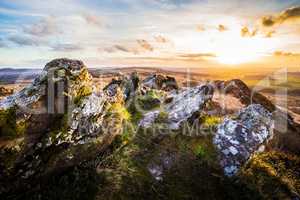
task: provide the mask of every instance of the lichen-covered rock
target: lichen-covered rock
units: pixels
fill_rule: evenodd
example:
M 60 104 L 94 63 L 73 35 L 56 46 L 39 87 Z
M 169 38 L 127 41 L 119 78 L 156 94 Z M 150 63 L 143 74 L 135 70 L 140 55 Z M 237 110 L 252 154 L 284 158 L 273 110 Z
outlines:
M 76 60 L 64 59 L 56 59 L 46 64 L 45 68 L 43 70 L 39 76 L 28 86 L 22 90 L 13 95 L 9 96 L 0 102 L 0 109 L 5 109 L 9 108 L 13 106 L 17 106 L 20 108 L 26 109 L 34 107 L 34 111 L 37 111 L 37 108 L 33 104 L 37 103 L 39 100 L 44 101 L 51 101 L 53 97 L 53 103 L 59 103 L 55 101 L 55 96 L 61 97 L 66 96 L 76 99 L 76 98 L 80 98 L 80 94 L 78 94 L 83 87 L 90 92 L 84 95 L 88 96 L 91 92 L 91 77 L 88 72 L 86 66 L 80 61 Z M 52 107 L 47 109 L 54 109 L 55 105 L 52 105 Z M 40 110 L 40 112 L 44 112 L 46 110 Z M 38 106 L 47 106 L 42 104 Z
M 126 101 L 132 97 L 139 86 L 139 78 L 136 72 L 133 73 L 129 75 L 131 76 L 122 76 L 121 78 L 117 79 L 113 79 L 103 90 L 110 96 L 114 96 L 119 88 L 121 89 L 124 95 L 125 101 Z
M 213 94 L 213 90 L 211 86 L 209 85 L 202 85 L 197 87 L 191 88 L 181 91 L 177 94 L 171 95 L 173 98 L 172 102 L 166 106 L 166 112 L 168 113 L 168 117 L 170 124 L 170 128 L 173 129 L 178 129 L 181 123 L 185 121 L 189 118 L 196 112 L 202 109 L 205 105 L 205 103 L 211 100 Z
M 224 170 L 225 174 L 230 176 L 235 174 L 238 170 L 250 157 L 254 152 L 264 150 L 264 143 L 273 136 L 273 122 L 271 113 L 258 104 L 253 104 L 241 110 L 237 117 L 234 119 L 225 118 L 224 122 L 219 125 L 215 136 L 213 140 L 216 146 L 220 153 L 220 163 Z
M 46 131 L 50 131 L 56 118 L 56 115 L 61 115 L 70 111 L 86 96 L 90 95 L 92 92 L 91 77 L 88 72 L 86 66 L 80 61 L 65 59 L 57 59 L 48 63 L 38 77 L 29 85 L 20 91 L 0 101 L 0 113 L 1 121 L 5 122 L 9 119 L 10 123 L 0 123 L 1 136 L 16 137 L 19 137 L 23 135 L 19 133 L 25 133 L 29 135 L 35 134 L 37 138 Z M 9 111 L 9 115 L 4 114 Z
M 208 101 L 212 98 L 213 90 L 210 85 L 202 85 L 193 88 L 189 88 L 181 90 L 177 93 L 173 93 L 168 96 L 173 99 L 169 104 L 164 105 L 163 111 L 168 114 L 167 123 L 170 129 L 177 129 L 180 127 L 181 123 L 187 120 L 196 112 L 202 109 L 207 101 Z M 143 127 L 147 127 L 151 125 L 155 120 L 159 113 L 158 111 L 152 111 L 152 112 L 145 114 L 144 118 L 140 121 L 139 125 Z
M 155 120 L 158 116 L 160 112 L 161 111 L 150 111 L 152 112 L 145 113 L 143 119 L 139 122 L 139 126 L 144 127 L 149 127 L 153 124 Z
M 0 102 L 1 116 L 0 131 L 18 131 L 17 137 L 23 139 L 18 151 L 10 158 L 0 155 L 0 159 L 4 158 L 9 161 L 9 164 L 4 164 L 4 168 L 0 173 L 0 190 L 9 190 L 10 185 L 5 182 L 17 182 L 23 179 L 26 180 L 36 179 L 61 170 L 68 167 L 73 166 L 95 156 L 106 148 L 121 131 L 124 120 L 128 120 L 128 114 L 126 113 L 124 92 L 123 88 L 118 86 L 114 94 L 100 93 L 97 96 L 93 91 L 91 83 L 91 77 L 83 63 L 80 61 L 65 59 L 57 59 L 47 64 L 41 74 L 35 79 L 33 83 L 19 92 L 7 98 Z M 23 122 L 26 126 L 23 135 L 19 134 L 19 122 Z M 10 152 L 11 147 L 6 145 L 1 145 L 0 152 Z M 14 120 L 11 124 L 3 123 L 7 121 L 6 117 L 13 117 Z
M 158 74 L 153 74 L 155 75 L 150 76 L 143 80 L 142 86 L 147 87 L 153 89 L 163 90 L 167 91 L 176 90 L 178 89 L 178 85 L 175 78 L 167 76 L 166 77 L 162 75 Z

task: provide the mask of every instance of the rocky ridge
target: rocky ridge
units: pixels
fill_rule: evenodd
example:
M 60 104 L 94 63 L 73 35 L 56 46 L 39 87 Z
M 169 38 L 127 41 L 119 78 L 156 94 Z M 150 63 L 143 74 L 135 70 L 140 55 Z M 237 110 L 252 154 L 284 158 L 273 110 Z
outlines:
M 10 149 L 11 159 L 9 163 L 3 162 L 1 174 L 1 179 L 6 181 L 18 177 L 25 179 L 36 178 L 47 175 L 60 168 L 65 168 L 76 164 L 96 155 L 112 142 L 115 136 L 121 133 L 121 128 L 123 121 L 123 116 L 119 114 L 117 108 L 124 106 L 124 95 L 119 88 L 115 93 L 111 95 L 101 92 L 97 96 L 91 84 L 91 78 L 87 71 L 87 69 L 81 61 L 65 59 L 57 59 L 47 64 L 39 77 L 31 85 L 19 92 L 1 101 L 0 106 L 2 114 L 1 121 L 7 120 L 8 115 L 15 115 L 15 124 L 1 123 L 0 130 L 4 137 L 20 137 L 16 149 Z M 22 122 L 24 131 L 20 134 L 18 124 Z M 7 149 L 4 145 L 1 149 L 5 157 Z M 52 83 L 54 90 L 49 92 L 47 89 Z M 10 136 L 5 134 L 6 130 L 11 130 Z M 53 94 L 53 105 L 48 107 L 51 100 Z M 12 110 L 13 113 L 9 112 L 6 116 L 6 110 Z M 38 125 L 40 128 L 36 129 Z
M 161 143 L 161 135 L 169 134 L 166 129 L 177 135 L 181 135 L 185 125 L 200 126 L 199 131 L 197 128 L 196 140 L 200 138 L 211 138 L 209 143 L 216 152 L 216 161 L 226 176 L 235 176 L 256 153 L 265 151 L 269 148 L 277 148 L 280 144 L 271 144 L 275 134 L 273 113 L 277 107 L 259 93 L 253 93 L 241 80 L 219 81 L 188 88 L 179 88 L 175 78 L 161 75 L 153 75 L 141 81 L 137 73 L 114 79 L 101 91 L 96 91 L 92 84 L 91 79 L 86 67 L 81 61 L 66 59 L 56 59 L 47 64 L 41 74 L 35 79 L 33 83 L 19 92 L 0 101 L 0 136 L 7 141 L 0 148 L 0 193 L 8 193 L 17 188 L 24 188 L 24 184 L 34 185 L 41 177 L 45 178 L 69 167 L 77 166 L 87 161 L 98 159 L 99 155 L 114 146 L 119 135 L 124 140 L 122 144 L 127 145 L 128 130 L 124 130 L 124 124 L 131 124 L 134 130 L 133 135 L 138 134 L 142 131 L 152 131 L 152 135 L 144 135 Z M 177 155 L 164 150 L 146 164 L 146 168 L 156 181 L 163 181 L 164 173 L 172 168 L 176 163 Z M 215 100 L 214 95 L 226 88 L 224 95 L 229 95 L 237 100 L 241 108 L 236 113 L 230 114 L 218 111 L 222 106 Z M 205 153 L 202 146 L 198 146 L 194 151 L 197 156 L 203 157 Z M 149 130 L 154 127 L 163 127 L 163 131 Z M 298 130 L 296 126 L 291 123 L 289 129 Z M 210 130 L 209 135 L 203 131 L 203 127 Z M 153 159 L 164 163 L 156 164 Z

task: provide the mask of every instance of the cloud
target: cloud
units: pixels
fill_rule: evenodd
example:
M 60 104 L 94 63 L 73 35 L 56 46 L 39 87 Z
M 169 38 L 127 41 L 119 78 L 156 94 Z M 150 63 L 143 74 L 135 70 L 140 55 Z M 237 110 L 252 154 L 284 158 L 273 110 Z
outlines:
M 118 45 L 114 45 L 114 48 L 117 50 L 125 52 L 130 52 L 132 51 L 128 48 L 124 46 Z
M 202 32 L 206 30 L 204 26 L 202 25 L 197 25 L 196 29 L 198 32 Z
M 170 42 L 166 37 L 159 35 L 158 36 L 154 36 L 155 41 L 159 43 L 166 43 Z
M 103 23 L 99 16 L 87 14 L 84 14 L 83 17 L 87 23 L 93 25 L 101 27 L 103 26 Z
M 55 17 L 49 16 L 51 17 L 47 17 L 41 20 L 37 23 L 31 25 L 24 28 L 24 32 L 35 36 L 46 36 L 58 33 L 58 28 L 55 21 L 56 20 Z
M 44 14 L 31 12 L 29 11 L 23 11 L 12 9 L 1 7 L 0 8 L 0 13 L 3 14 L 17 16 L 23 16 L 28 17 L 26 16 L 33 17 L 42 17 L 46 15 Z
M 188 54 L 179 54 L 178 53 L 177 58 L 187 60 L 203 60 L 208 58 L 212 58 L 216 57 L 216 55 L 212 53 L 190 53 Z
M 225 25 L 219 24 L 217 29 L 221 32 L 227 31 L 228 29 Z
M 8 40 L 16 44 L 16 45 L 23 46 L 38 46 L 39 44 L 39 42 L 35 39 L 31 38 L 33 37 L 29 37 L 18 35 L 13 35 L 9 37 Z
M 8 46 L 5 41 L 1 38 L 0 39 L 0 48 L 3 48 L 8 47 Z
M 134 48 L 130 48 L 122 45 L 116 44 L 117 45 L 112 45 L 114 46 L 106 48 L 102 49 L 98 49 L 101 51 L 102 50 L 108 53 L 121 52 L 129 53 L 138 54 L 139 52 L 138 50 Z
M 147 3 L 151 2 L 151 4 L 158 5 L 159 5 L 160 8 L 167 9 L 175 9 L 183 6 L 194 2 L 194 0 L 146 0 Z
M 295 57 L 300 56 L 300 53 L 287 52 L 283 51 L 276 51 L 272 54 L 275 56 L 280 57 L 284 57 L 282 56 L 287 57 Z
M 286 10 L 281 13 L 280 16 L 282 20 L 285 20 L 289 19 L 298 18 L 300 17 L 300 6 L 296 7 L 293 7 Z
M 139 46 L 148 51 L 153 51 L 154 49 L 152 45 L 147 41 L 143 39 L 141 40 L 137 40 L 137 42 L 139 45 Z
M 77 51 L 85 49 L 81 46 L 77 44 L 58 44 L 54 46 L 52 46 L 52 50 L 55 51 L 56 51 L 70 52 Z
M 274 36 L 272 35 L 276 33 L 273 29 L 272 31 L 267 32 L 265 35 L 266 38 L 270 38 Z
M 300 19 L 300 6 L 295 6 L 297 7 L 292 7 L 287 9 L 283 11 L 279 14 L 278 15 L 274 15 L 266 16 L 262 17 L 261 21 L 264 26 L 270 27 L 276 24 L 281 24 L 287 21 L 290 21 L 296 19 Z
M 275 17 L 271 16 L 264 16 L 264 18 L 263 16 L 261 20 L 262 24 L 262 25 L 267 26 L 267 27 L 272 26 L 276 23 L 277 19 Z
M 257 34 L 258 30 L 259 29 L 255 29 L 252 31 L 250 31 L 248 27 L 244 26 L 241 30 L 241 36 L 244 37 L 253 37 Z
M 186 62 L 192 62 L 207 61 L 211 58 L 215 58 L 216 56 L 215 54 L 211 53 L 191 53 L 187 54 L 183 53 L 177 53 L 179 54 L 169 55 L 160 56 L 150 57 L 134 57 L 134 59 L 138 60 L 151 61 L 156 62 L 154 61 L 167 62 L 181 62 L 179 61 Z M 132 57 L 131 57 L 127 59 L 132 59 Z

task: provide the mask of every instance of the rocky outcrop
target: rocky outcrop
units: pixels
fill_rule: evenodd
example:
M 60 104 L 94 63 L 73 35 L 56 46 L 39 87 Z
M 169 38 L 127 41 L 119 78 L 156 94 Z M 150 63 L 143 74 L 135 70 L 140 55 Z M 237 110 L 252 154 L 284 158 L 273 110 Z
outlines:
M 75 165 L 95 156 L 106 148 L 113 140 L 115 136 L 121 133 L 121 127 L 125 118 L 120 111 L 124 105 L 124 92 L 122 87 L 117 87 L 114 95 L 100 92 L 99 96 L 95 94 L 91 85 L 91 79 L 87 69 L 81 61 L 65 59 L 57 59 L 47 64 L 39 77 L 30 85 L 18 93 L 8 97 L 0 102 L 1 113 L 9 113 L 3 117 L 16 116 L 15 123 L 12 123 L 10 128 L 4 123 L 0 123 L 0 127 L 1 131 L 10 130 L 14 128 L 19 131 L 18 123 L 22 121 L 25 131 L 21 134 L 13 135 L 21 141 L 17 150 L 13 150 L 14 154 L 8 155 L 6 153 L 11 151 L 11 146 L 1 146 L 0 153 L 1 164 L 0 168 L 5 169 L 1 172 L 0 176 L 1 182 L 5 184 L 0 186 L 1 191 L 9 190 L 9 186 L 4 183 L 9 182 L 21 181 L 19 179 L 30 180 L 45 176 L 54 172 Z M 13 139 L 10 134 L 6 137 Z M 12 115 L 11 110 L 16 114 Z M 9 159 L 9 163 L 4 161 Z
M 253 104 L 241 110 L 237 117 L 233 119 L 226 118 L 224 122 L 219 125 L 215 136 L 214 137 L 213 141 L 220 153 L 220 163 L 224 170 L 225 174 L 230 176 L 235 174 L 238 170 L 250 157 L 254 152 L 259 151 L 264 149 L 264 143 L 273 136 L 273 122 L 271 113 L 265 109 L 261 105 Z
M 241 103 L 247 106 L 251 104 L 260 104 L 269 111 L 271 112 L 275 111 L 276 108 L 274 104 L 264 96 L 256 91 L 252 91 L 244 82 L 238 79 L 232 79 L 234 80 L 224 81 L 215 81 L 214 83 L 221 93 L 228 95 L 229 94 L 237 98 L 241 101 Z
M 76 98 L 80 98 L 83 92 L 90 94 L 92 89 L 91 82 L 91 77 L 88 72 L 86 67 L 81 61 L 65 59 L 57 59 L 50 62 L 46 65 L 44 69 L 38 77 L 28 86 L 19 92 L 13 95 L 9 96 L 0 103 L 0 109 L 6 109 L 10 107 L 17 106 L 20 108 L 33 108 L 37 111 L 38 101 L 53 101 L 56 105 L 64 102 L 58 102 L 58 99 L 54 97 L 60 97 L 67 96 L 76 100 Z M 40 102 L 39 108 L 41 108 L 40 106 L 47 106 Z M 52 105 L 50 109 L 55 109 L 55 105 Z M 59 99 L 63 101 L 65 99 Z
M 156 74 L 151 76 L 150 76 L 143 80 L 142 86 L 153 89 L 169 91 L 173 90 L 177 90 L 178 89 L 178 85 L 175 78 L 167 76 L 166 77 L 162 75 L 158 74 Z
M 118 88 L 121 88 L 122 93 L 123 92 L 125 100 L 126 101 L 132 97 L 139 86 L 139 78 L 136 72 L 135 72 L 128 76 L 122 76 L 118 79 L 113 79 L 103 90 L 110 96 L 114 96 L 116 93 Z
M 213 181 L 200 190 L 201 194 L 206 191 L 208 197 L 215 198 L 215 184 L 228 186 L 228 181 L 233 179 L 224 178 L 224 174 L 228 176 L 239 175 L 238 171 L 260 151 L 284 147 L 287 152 L 300 152 L 296 136 L 300 129 L 289 116 L 282 113 L 276 119 L 273 112 L 276 107 L 264 97 L 252 92 L 242 81 L 238 80 L 216 82 L 218 91 L 214 90 L 213 86 L 207 83 L 193 87 L 178 89 L 175 78 L 159 75 L 150 76 L 140 83 L 137 73 L 113 79 L 102 91 L 95 91 L 89 74 L 85 65 L 81 61 L 65 59 L 56 59 L 47 64 L 42 72 L 30 85 L 19 92 L 5 98 L 0 104 L 0 198 L 8 193 L 23 194 L 43 186 L 52 176 L 59 177 L 67 172 L 77 173 L 77 168 L 86 168 L 101 176 L 103 186 L 111 192 L 111 185 L 118 184 L 113 191 L 122 185 L 127 193 L 128 189 L 136 192 L 136 185 L 149 185 L 159 188 L 159 192 L 173 190 L 173 184 L 179 180 L 185 180 L 176 188 L 191 187 L 200 188 L 208 182 Z M 273 127 L 279 126 L 281 121 L 287 122 L 289 136 L 285 135 L 277 139 L 280 144 L 274 141 L 277 131 Z M 222 112 L 221 100 L 226 100 L 232 112 Z M 70 182 L 80 182 L 76 175 L 72 174 Z M 214 98 L 217 92 L 222 93 L 226 98 Z M 167 189 L 160 188 L 163 183 Z M 221 178 L 226 184 L 220 184 Z M 191 181 L 195 176 L 197 181 Z M 149 178 L 143 183 L 145 177 Z M 101 190 L 101 195 L 106 196 Z
M 184 89 L 179 91 L 176 93 L 172 93 L 167 97 L 171 99 L 170 102 L 163 107 L 163 111 L 154 111 L 145 114 L 144 118 L 140 121 L 139 125 L 143 127 L 147 127 L 151 125 L 155 120 L 158 116 L 160 112 L 164 112 L 167 113 L 167 117 L 166 121 L 170 129 L 178 129 L 182 122 L 186 121 L 196 112 L 202 109 L 205 105 L 205 103 L 211 99 L 213 94 L 213 88 L 209 85 L 202 85 L 197 87 Z

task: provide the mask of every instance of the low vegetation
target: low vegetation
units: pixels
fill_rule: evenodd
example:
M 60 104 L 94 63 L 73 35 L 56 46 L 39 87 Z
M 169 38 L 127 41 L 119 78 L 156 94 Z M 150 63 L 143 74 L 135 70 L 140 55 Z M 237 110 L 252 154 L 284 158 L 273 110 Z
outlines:
M 265 199 L 295 199 L 300 193 L 300 157 L 280 152 L 268 152 L 255 155 L 244 167 L 240 173 L 240 177 L 245 185 L 250 189 L 257 192 Z
M 220 122 L 221 124 L 222 119 L 221 117 L 209 115 L 204 115 L 200 116 L 199 120 L 200 124 L 201 124 L 206 127 L 216 127 Z
M 14 138 L 21 136 L 25 133 L 26 129 L 26 124 L 24 120 L 17 120 L 17 115 L 15 106 L 11 108 L 6 110 L 0 110 L 0 137 L 6 137 L 11 139 Z
M 74 99 L 74 104 L 76 105 L 80 105 L 84 97 L 89 96 L 92 92 L 92 88 L 88 86 L 84 85 L 82 86 L 81 86 L 77 93 L 75 98 Z
M 163 96 L 162 92 L 153 89 L 148 91 L 147 92 L 145 95 L 140 95 L 138 98 L 138 102 L 140 107 L 144 110 L 150 110 L 156 108 L 158 108 L 161 104 L 161 100 Z

